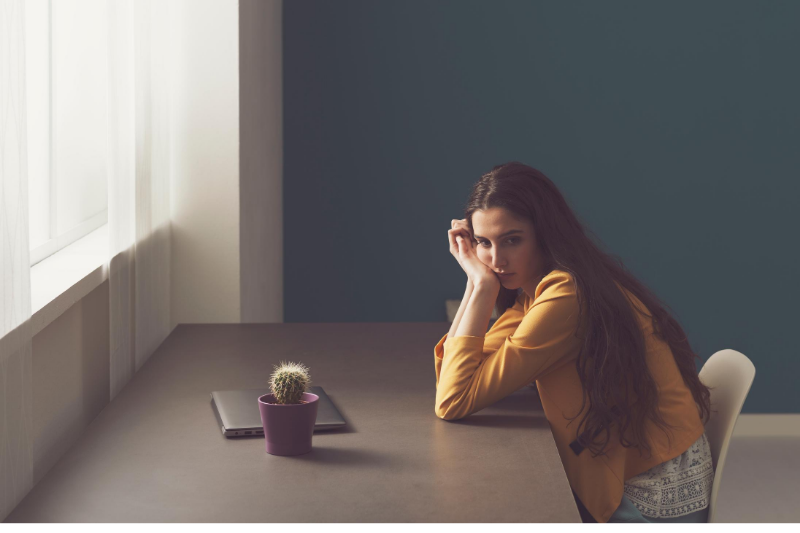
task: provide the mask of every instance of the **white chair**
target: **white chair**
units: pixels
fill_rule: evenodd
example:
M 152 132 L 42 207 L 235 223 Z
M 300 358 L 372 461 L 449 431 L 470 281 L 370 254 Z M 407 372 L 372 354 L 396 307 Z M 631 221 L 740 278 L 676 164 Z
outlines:
M 746 355 L 731 349 L 724 349 L 713 354 L 705 363 L 699 373 L 700 382 L 712 388 L 710 395 L 711 413 L 704 429 L 710 446 L 715 473 L 709 505 L 708 522 L 715 522 L 716 501 L 728 448 L 736 421 L 751 387 L 755 374 L 755 367 Z

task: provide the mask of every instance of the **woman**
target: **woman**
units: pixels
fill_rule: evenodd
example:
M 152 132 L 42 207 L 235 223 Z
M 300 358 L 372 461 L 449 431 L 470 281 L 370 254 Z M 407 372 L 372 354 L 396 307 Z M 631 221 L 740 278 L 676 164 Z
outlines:
M 534 381 L 583 520 L 601 522 L 706 522 L 714 472 L 703 422 L 710 413 L 710 390 L 699 381 L 692 350 L 683 331 L 652 292 L 627 271 L 618 257 L 604 253 L 594 244 L 554 184 L 541 171 L 513 161 L 484 174 L 472 190 L 463 220 L 454 220 L 448 234 L 450 250 L 469 279 L 463 299 L 449 332 L 435 345 L 436 415 L 448 421 L 469 416 Z M 486 331 L 494 307 L 500 318 Z

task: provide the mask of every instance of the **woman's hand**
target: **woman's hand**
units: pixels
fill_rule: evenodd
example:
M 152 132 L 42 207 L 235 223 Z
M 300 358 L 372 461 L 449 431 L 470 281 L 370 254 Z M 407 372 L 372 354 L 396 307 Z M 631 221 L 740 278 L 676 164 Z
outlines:
M 462 268 L 464 268 L 459 253 L 458 243 L 456 239 L 459 235 L 471 242 L 474 240 L 470 232 L 466 219 L 457 220 L 453 219 L 451 222 L 452 229 L 448 231 L 448 239 L 450 247 L 450 252 L 454 257 Z
M 451 252 L 467 275 L 469 280 L 475 285 L 500 285 L 499 279 L 493 271 L 479 260 L 476 254 L 477 241 L 475 241 L 470 232 L 465 218 L 461 220 L 453 220 L 451 223 L 453 228 L 448 231 L 448 236 Z

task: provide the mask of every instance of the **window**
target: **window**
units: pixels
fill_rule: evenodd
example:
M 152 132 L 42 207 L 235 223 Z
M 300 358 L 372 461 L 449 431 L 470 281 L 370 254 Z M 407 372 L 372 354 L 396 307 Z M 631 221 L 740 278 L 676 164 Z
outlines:
M 28 174 L 31 266 L 107 223 L 107 83 L 108 61 L 107 50 L 108 14 L 106 0 L 25 0 L 25 20 Z

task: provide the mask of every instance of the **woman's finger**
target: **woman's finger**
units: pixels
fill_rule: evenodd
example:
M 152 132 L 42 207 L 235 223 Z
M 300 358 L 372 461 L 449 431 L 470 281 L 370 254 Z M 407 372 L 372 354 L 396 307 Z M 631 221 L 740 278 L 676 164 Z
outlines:
M 448 237 L 449 241 L 452 246 L 456 246 L 457 243 L 455 239 L 459 235 L 466 240 L 467 239 L 466 235 L 463 230 L 457 229 L 448 230 Z
M 449 243 L 452 247 L 456 247 L 457 249 L 457 243 L 456 239 L 455 239 L 458 234 L 457 230 L 453 229 L 449 230 L 448 231 L 448 237 Z
M 451 226 L 453 229 L 462 230 L 464 234 L 469 234 L 469 227 L 466 221 L 466 219 L 458 220 L 453 219 L 451 222 Z

